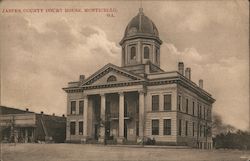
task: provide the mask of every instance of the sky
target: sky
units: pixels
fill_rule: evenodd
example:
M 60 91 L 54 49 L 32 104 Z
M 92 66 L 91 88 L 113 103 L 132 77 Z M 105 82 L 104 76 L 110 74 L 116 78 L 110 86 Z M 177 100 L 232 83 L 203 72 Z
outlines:
M 66 113 L 66 94 L 62 89 L 69 82 L 78 80 L 81 73 L 87 77 L 108 63 L 120 66 L 121 62 L 121 49 L 119 42 L 122 38 L 127 25 L 132 18 L 137 15 L 140 1 L 37 1 L 24 1 L 0 1 L 0 26 L 1 82 L 1 104 L 7 106 L 23 109 L 28 108 L 32 111 L 37 112 L 43 111 L 48 114 L 62 115 Z M 249 30 L 249 20 L 248 1 L 239 0 L 235 1 L 207 1 L 142 1 L 143 11 L 155 24 L 159 31 L 160 38 L 163 42 L 161 46 L 161 68 L 166 71 L 177 70 L 177 62 L 183 60 L 185 67 L 191 67 L 191 78 L 197 84 L 199 79 L 204 79 L 204 87 L 216 100 L 213 106 L 213 112 L 221 116 L 224 123 L 232 125 L 240 129 L 247 129 L 249 125 Z M 66 9 L 108 8 L 114 8 L 113 17 L 109 16 L 103 12 L 45 12 L 46 9 Z M 43 9 L 44 12 L 26 12 L 30 9 Z M 19 9 L 23 12 L 9 12 L 5 9 Z

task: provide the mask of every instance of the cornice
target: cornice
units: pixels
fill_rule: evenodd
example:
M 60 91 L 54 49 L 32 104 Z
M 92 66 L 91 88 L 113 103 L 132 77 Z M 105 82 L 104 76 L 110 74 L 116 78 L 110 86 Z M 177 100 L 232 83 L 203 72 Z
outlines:
M 125 82 L 118 82 L 110 83 L 95 85 L 87 85 L 76 87 L 67 87 L 62 89 L 68 93 L 81 92 L 82 92 L 85 90 L 98 89 L 107 88 L 120 87 L 125 86 L 123 87 L 137 85 L 152 86 L 168 84 L 178 84 L 184 87 L 193 92 L 202 98 L 212 103 L 216 102 L 214 98 L 212 98 L 211 94 L 200 88 L 195 84 L 189 80 L 188 80 L 182 76 L 179 75 L 179 76 L 161 78 L 149 80 L 146 79 L 142 80 L 137 80 Z
M 128 86 L 139 85 L 145 85 L 145 81 L 140 80 L 136 81 L 122 82 L 107 83 L 105 84 L 91 85 L 87 85 L 76 87 L 67 87 L 62 89 L 68 93 L 81 92 L 83 92 L 85 90 L 98 89 L 109 88 L 120 87 L 124 86 L 124 87 Z
M 136 34 L 136 35 L 125 37 L 118 43 L 121 45 L 126 41 L 139 38 L 146 39 L 151 39 L 155 40 L 160 44 L 162 44 L 162 40 L 160 40 L 160 38 L 153 35 L 140 34 Z

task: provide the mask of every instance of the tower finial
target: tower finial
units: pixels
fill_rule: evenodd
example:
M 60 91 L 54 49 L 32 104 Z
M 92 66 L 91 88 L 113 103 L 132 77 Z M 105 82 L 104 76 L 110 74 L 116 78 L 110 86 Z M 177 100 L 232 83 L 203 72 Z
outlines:
M 142 2 L 142 0 L 140 0 L 140 5 L 139 12 L 142 13 L 143 13 Z
M 143 13 L 143 8 L 141 6 L 139 9 L 140 14 L 141 13 Z

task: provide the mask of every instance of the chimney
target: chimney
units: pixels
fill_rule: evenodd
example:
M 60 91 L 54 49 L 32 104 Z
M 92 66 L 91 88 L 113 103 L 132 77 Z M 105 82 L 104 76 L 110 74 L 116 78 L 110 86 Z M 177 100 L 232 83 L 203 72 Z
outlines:
M 201 78 L 199 81 L 199 87 L 203 89 L 203 80 Z
M 178 72 L 183 75 L 184 75 L 184 63 L 183 62 L 179 62 L 178 65 Z
M 43 111 L 41 111 L 41 114 L 43 114 Z
M 55 113 L 53 113 L 52 116 L 55 116 Z
M 79 80 L 81 82 L 83 82 L 85 79 L 85 75 L 80 75 Z
M 29 110 L 29 108 L 26 108 L 26 112 L 30 111 Z
M 191 79 L 191 67 L 190 69 L 189 67 L 185 69 L 185 73 L 186 79 L 187 77 L 190 81 Z

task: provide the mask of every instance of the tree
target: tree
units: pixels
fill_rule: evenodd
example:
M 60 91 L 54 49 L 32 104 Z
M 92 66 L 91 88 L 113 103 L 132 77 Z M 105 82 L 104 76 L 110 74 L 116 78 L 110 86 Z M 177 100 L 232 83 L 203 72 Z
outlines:
M 232 126 L 227 124 L 224 124 L 220 116 L 216 114 L 213 115 L 213 120 L 212 125 L 213 135 L 214 147 L 217 148 L 221 148 L 240 149 L 250 149 L 250 133 L 245 131 L 239 130 Z
M 232 125 L 224 124 L 220 115 L 217 114 L 213 114 L 212 123 L 212 127 L 213 137 L 214 137 L 222 133 L 225 134 L 229 132 L 236 132 L 237 129 L 233 126 Z

